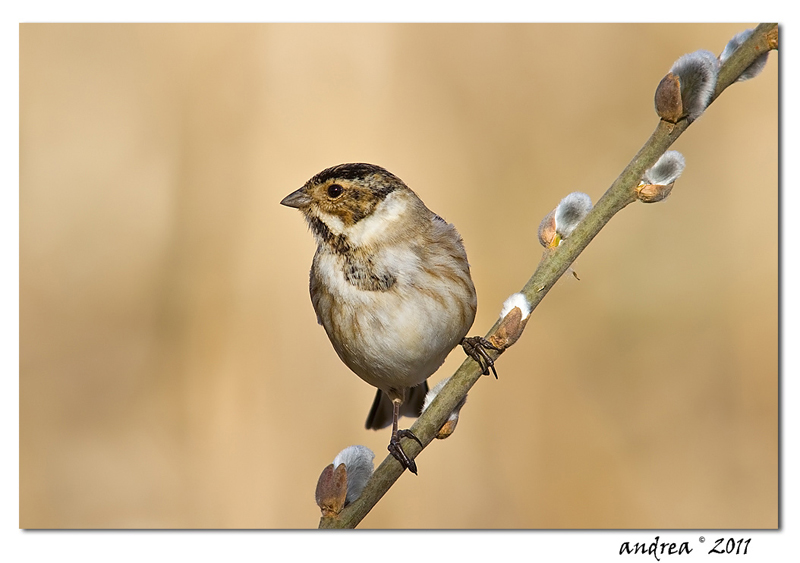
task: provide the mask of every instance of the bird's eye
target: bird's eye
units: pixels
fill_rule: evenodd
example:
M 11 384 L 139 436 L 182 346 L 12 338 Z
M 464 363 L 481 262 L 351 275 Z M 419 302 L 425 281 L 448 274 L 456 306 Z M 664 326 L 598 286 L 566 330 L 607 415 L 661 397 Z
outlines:
M 344 190 L 342 186 L 338 184 L 331 184 L 327 189 L 327 193 L 329 197 L 333 199 L 338 198 L 342 194 Z

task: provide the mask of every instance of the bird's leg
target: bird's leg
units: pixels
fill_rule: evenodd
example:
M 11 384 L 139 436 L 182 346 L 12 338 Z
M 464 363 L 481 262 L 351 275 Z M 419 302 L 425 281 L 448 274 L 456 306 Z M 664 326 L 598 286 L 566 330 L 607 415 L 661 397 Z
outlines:
M 481 368 L 483 375 L 489 375 L 489 369 L 497 379 L 497 373 L 494 367 L 494 360 L 488 354 L 486 349 L 499 350 L 496 346 L 481 336 L 475 336 L 473 337 L 466 337 L 462 339 L 461 344 L 466 354 L 477 362 Z
M 388 450 L 397 461 L 404 467 L 416 475 L 417 473 L 417 468 L 414 460 L 409 458 L 404 451 L 400 443 L 400 438 L 410 438 L 416 441 L 422 447 L 420 440 L 409 430 L 398 430 L 398 424 L 399 412 L 402 401 L 398 399 L 393 399 L 393 416 L 392 435 L 388 446 Z

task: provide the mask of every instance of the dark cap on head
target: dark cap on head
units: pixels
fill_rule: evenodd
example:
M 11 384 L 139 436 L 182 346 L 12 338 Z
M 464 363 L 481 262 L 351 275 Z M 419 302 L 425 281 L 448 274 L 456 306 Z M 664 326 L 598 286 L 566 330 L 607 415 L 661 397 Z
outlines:
M 402 181 L 390 172 L 379 166 L 366 163 L 347 163 L 328 168 L 320 172 L 310 179 L 308 183 L 313 184 L 319 184 L 331 179 L 344 179 L 349 180 L 362 179 L 375 174 L 394 179 L 401 182 Z

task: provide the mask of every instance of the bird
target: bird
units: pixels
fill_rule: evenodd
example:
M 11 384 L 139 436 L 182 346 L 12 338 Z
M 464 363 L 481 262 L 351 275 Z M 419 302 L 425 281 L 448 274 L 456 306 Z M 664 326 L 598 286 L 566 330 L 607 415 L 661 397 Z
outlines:
M 337 355 L 347 367 L 377 391 L 366 421 L 367 429 L 380 429 L 393 425 L 388 451 L 405 468 L 417 475 L 416 462 L 402 449 L 401 438 L 410 438 L 423 445 L 410 430 L 398 430 L 399 416 L 419 417 L 428 388 L 427 380 L 442 364 L 449 353 L 459 344 L 479 364 L 483 374 L 488 375 L 490 369 L 497 378 L 493 360 L 486 349 L 498 349 L 481 336 L 466 337 L 476 317 L 477 299 L 462 238 L 454 226 L 429 209 L 400 178 L 378 165 L 363 163 L 347 163 L 324 169 L 279 203 L 301 211 L 317 244 L 309 276 L 309 291 L 318 322 L 323 327 Z

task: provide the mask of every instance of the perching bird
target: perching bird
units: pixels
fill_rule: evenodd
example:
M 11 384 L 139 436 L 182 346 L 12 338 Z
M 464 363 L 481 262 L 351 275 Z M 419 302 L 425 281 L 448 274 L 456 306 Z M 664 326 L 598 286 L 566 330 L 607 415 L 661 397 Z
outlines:
M 408 430 L 398 430 L 399 415 L 418 417 L 428 388 L 426 379 L 440 367 L 449 353 L 458 343 L 480 364 L 485 375 L 494 364 L 484 349 L 494 347 L 481 337 L 465 338 L 476 315 L 477 300 L 462 240 L 455 227 L 428 209 L 415 193 L 391 172 L 370 163 L 343 164 L 321 171 L 300 188 L 283 199 L 281 204 L 301 210 L 318 244 L 310 272 L 310 294 L 317 317 L 341 360 L 359 377 L 379 389 L 365 424 L 371 430 L 393 425 L 388 451 L 406 468 L 417 474 L 416 463 L 405 454 L 399 439 L 405 437 L 420 441 Z

